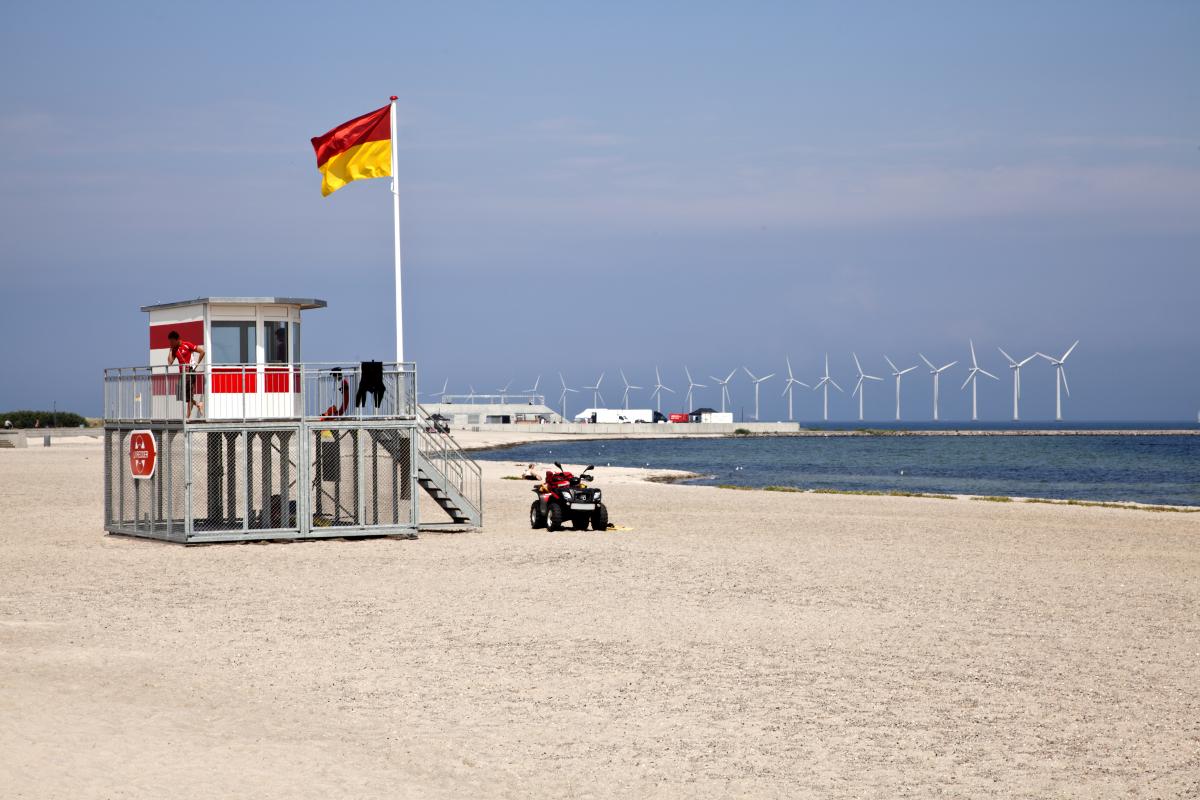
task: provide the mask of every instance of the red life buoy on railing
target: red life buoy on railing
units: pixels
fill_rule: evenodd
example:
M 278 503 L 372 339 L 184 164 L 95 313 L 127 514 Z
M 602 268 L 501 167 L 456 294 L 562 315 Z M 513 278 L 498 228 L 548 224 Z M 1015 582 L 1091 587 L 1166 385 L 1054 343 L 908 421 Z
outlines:
M 341 383 L 341 390 L 342 396 L 340 408 L 334 405 L 329 406 L 322 415 L 320 419 L 325 420 L 342 416 L 348 408 L 350 400 L 349 383 L 347 379 L 342 378 Z M 335 370 L 331 373 L 335 378 L 341 376 L 341 370 Z

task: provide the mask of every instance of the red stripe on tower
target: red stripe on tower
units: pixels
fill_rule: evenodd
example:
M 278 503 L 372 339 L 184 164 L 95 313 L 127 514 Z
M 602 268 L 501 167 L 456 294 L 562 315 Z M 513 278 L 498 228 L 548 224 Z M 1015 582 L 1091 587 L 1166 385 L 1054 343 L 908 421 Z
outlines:
M 170 348 L 168 334 L 173 330 L 177 331 L 182 339 L 200 345 L 204 345 L 204 324 L 202 320 L 191 321 L 165 324 L 151 325 L 149 329 L 150 334 L 150 350 Z

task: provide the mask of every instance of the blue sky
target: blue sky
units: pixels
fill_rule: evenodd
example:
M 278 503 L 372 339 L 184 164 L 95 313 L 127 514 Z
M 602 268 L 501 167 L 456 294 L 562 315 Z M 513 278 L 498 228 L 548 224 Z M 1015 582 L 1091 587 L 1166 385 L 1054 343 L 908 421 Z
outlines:
M 146 361 L 145 303 L 210 294 L 309 294 L 331 303 L 306 317 L 305 356 L 310 359 L 388 358 L 392 348 L 390 201 L 385 181 L 363 181 L 322 199 L 309 138 L 400 95 L 407 343 L 426 386 L 493 387 L 563 371 L 573 387 L 623 367 L 635 383 L 650 384 L 655 363 L 678 390 L 685 362 L 698 374 L 782 371 L 785 353 L 809 383 L 827 351 L 842 387 L 853 382 L 852 350 L 871 373 L 884 375 L 884 353 L 903 365 L 966 358 L 969 336 L 1003 384 L 981 385 L 981 416 L 1002 420 L 1011 400 L 998 344 L 1016 355 L 1082 343 L 1069 362 L 1071 419 L 1193 419 L 1200 405 L 1200 263 L 1200 5 L 1194 3 L 458 4 L 358 3 L 342 17 L 327 4 L 29 4 L 7 10 L 0 62 L 0 272 L 0 409 L 50 405 L 99 412 L 101 368 Z M 1052 372 L 1041 362 L 1024 374 L 1024 417 L 1053 414 Z M 957 367 L 942 384 L 943 417 L 967 417 L 970 401 Z M 914 418 L 928 417 L 929 379 L 906 377 L 905 403 Z M 893 411 L 887 387 L 871 386 L 866 416 L 881 419 Z M 763 385 L 764 418 L 784 413 L 777 379 Z M 819 397 L 797 394 L 798 417 L 817 418 Z M 849 420 L 858 405 L 839 395 L 831 415 Z M 736 406 L 753 403 L 747 381 L 733 385 Z

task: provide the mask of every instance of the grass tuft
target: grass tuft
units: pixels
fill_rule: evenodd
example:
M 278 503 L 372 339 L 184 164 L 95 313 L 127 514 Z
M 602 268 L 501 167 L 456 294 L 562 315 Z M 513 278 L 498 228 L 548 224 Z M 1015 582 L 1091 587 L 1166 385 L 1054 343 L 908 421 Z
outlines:
M 1077 499 L 1056 500 L 1040 498 L 1027 498 L 1022 502 L 1038 504 L 1060 505 L 1104 508 L 1161 513 L 1200 513 L 1200 508 L 1187 508 L 1174 506 L 1156 505 L 1140 505 L 1136 504 L 1081 500 Z
M 979 501 L 1003 503 L 1008 503 L 1013 502 L 1013 498 L 1006 496 L 975 496 L 970 499 L 975 501 Z
M 955 500 L 957 499 L 954 495 L 897 490 L 884 491 L 874 490 L 853 490 L 822 488 L 817 488 L 809 491 L 819 494 L 830 494 L 864 496 L 884 496 Z
M 772 485 L 763 487 L 763 491 L 793 493 L 800 493 L 805 490 L 796 487 L 778 486 Z

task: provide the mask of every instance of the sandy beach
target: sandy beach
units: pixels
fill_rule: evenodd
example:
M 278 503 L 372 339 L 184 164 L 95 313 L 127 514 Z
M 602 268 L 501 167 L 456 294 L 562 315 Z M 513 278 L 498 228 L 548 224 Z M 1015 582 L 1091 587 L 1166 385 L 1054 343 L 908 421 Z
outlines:
M 529 483 L 501 479 L 520 470 L 510 462 L 485 462 L 485 530 L 469 533 L 423 533 L 420 538 L 185 547 L 103 534 L 101 448 L 90 440 L 0 452 L 0 797 L 59 798 L 869 797 L 1200 797 L 1200 515 L 932 499 L 744 492 L 646 482 L 641 470 L 598 469 L 617 532 L 550 533 L 528 529 Z M 462 434 L 466 444 L 503 444 L 507 434 Z

